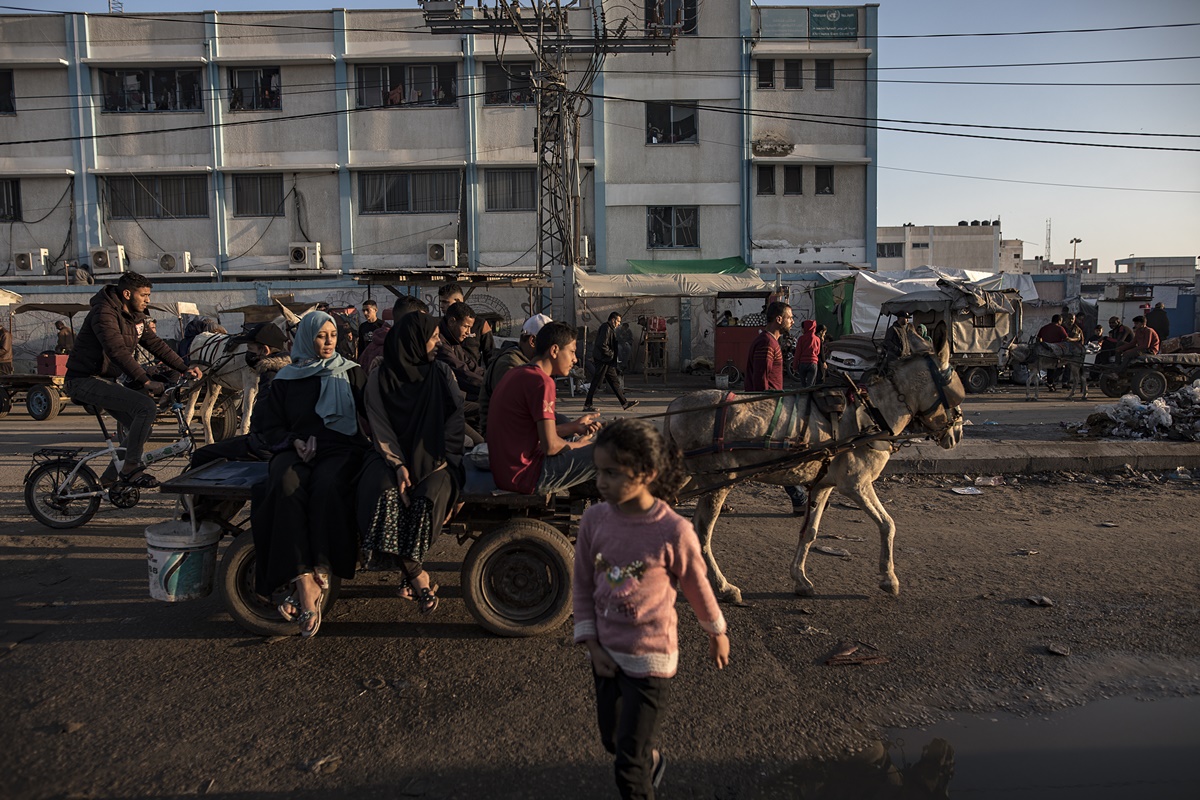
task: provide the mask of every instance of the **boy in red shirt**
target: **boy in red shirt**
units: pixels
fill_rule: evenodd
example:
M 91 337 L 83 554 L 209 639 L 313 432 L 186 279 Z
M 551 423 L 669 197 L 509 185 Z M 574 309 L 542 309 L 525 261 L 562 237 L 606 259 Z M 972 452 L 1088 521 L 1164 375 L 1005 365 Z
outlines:
M 502 378 L 489 402 L 487 440 L 491 470 L 498 488 L 525 494 L 549 494 L 590 480 L 595 476 L 590 435 L 600 428 L 598 414 L 585 414 L 572 422 L 556 423 L 556 389 L 553 377 L 566 376 L 576 362 L 576 338 L 574 328 L 562 322 L 549 322 L 537 334 L 534 358 L 528 364 L 512 368 Z M 578 441 L 566 440 L 578 434 Z

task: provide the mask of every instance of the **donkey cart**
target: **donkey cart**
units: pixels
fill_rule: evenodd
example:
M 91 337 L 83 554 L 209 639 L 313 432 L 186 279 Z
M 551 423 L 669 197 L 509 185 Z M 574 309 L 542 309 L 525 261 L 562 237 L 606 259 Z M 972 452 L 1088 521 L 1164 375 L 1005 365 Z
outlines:
M 570 613 L 574 538 L 583 503 L 565 495 L 530 496 L 497 491 L 489 473 L 468 467 L 466 484 L 460 497 L 465 506 L 444 530 L 462 544 L 471 543 L 461 567 L 461 586 L 468 611 L 483 628 L 502 636 L 523 637 L 543 634 L 560 626 Z M 216 583 L 227 611 L 236 623 L 250 632 L 268 636 L 293 634 L 297 628 L 281 619 L 274 605 L 254 591 L 254 545 L 249 520 L 243 509 L 255 486 L 266 480 L 268 463 L 216 461 L 186 472 L 160 485 L 161 492 L 200 496 L 220 503 L 226 517 L 220 521 L 223 534 L 233 537 L 218 565 Z M 332 575 L 330 589 L 326 594 L 326 612 L 340 594 L 340 579 Z

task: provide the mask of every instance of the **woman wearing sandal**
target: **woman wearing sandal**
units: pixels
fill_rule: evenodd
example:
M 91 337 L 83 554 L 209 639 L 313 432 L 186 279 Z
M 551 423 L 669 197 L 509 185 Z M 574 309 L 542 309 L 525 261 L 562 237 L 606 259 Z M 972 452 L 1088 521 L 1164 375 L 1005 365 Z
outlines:
M 298 623 L 302 637 L 313 637 L 320 627 L 322 607 L 330 573 L 346 579 L 353 578 L 357 555 L 354 497 L 356 477 L 369 444 L 360 426 L 366 377 L 360 366 L 336 352 L 337 329 L 330 315 L 313 311 L 302 317 L 292 349 L 292 363 L 279 371 L 266 396 L 256 405 L 250 428 L 273 452 L 265 491 L 253 497 L 251 517 L 256 554 L 256 592 L 273 598 L 282 617 Z
M 367 411 L 376 451 L 368 460 L 360 486 L 360 515 L 370 515 L 363 529 L 364 564 L 398 560 L 405 579 L 401 587 L 401 597 L 408 591 L 422 613 L 431 613 L 439 605 L 435 589 L 421 561 L 453 509 L 464 480 L 462 460 L 465 433 L 464 398 L 448 366 L 434 358 L 439 339 L 437 321 L 423 312 L 405 315 L 388 334 L 384 344 L 383 363 L 369 377 L 366 392 Z

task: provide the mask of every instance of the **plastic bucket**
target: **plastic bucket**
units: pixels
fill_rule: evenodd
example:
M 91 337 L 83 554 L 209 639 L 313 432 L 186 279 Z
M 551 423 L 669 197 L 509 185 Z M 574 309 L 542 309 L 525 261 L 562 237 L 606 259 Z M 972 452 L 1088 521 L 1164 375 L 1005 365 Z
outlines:
M 726 390 L 729 388 L 729 379 L 728 375 L 722 374 L 715 375 L 715 385 L 717 389 Z
M 174 520 L 150 525 L 145 530 L 146 537 L 150 595 L 155 599 L 170 602 L 177 602 L 198 599 L 208 596 L 213 588 L 218 543 L 222 533 L 220 526 L 212 522 L 203 522 L 197 530 L 189 520 Z

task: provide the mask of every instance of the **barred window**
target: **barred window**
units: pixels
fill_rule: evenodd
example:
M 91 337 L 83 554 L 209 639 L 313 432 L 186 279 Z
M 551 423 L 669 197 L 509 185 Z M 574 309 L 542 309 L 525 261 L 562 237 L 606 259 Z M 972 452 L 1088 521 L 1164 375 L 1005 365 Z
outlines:
M 537 207 L 536 169 L 528 168 L 518 169 L 487 169 L 485 175 L 486 211 L 534 211 Z
M 154 219 L 207 218 L 209 214 L 208 183 L 207 175 L 156 176 L 152 175 L 135 175 L 124 177 L 110 177 L 106 179 L 108 212 L 111 219 Z
M 518 64 L 486 64 L 485 69 L 485 105 L 525 105 L 534 103 L 531 81 L 532 64 L 528 63 Z
M 265 67 L 263 68 L 233 68 L 229 70 L 229 82 L 230 88 L 229 111 L 270 110 L 281 109 L 281 80 L 279 67 Z
M 283 202 L 284 198 L 282 174 L 255 174 L 253 175 L 235 175 L 233 179 L 234 197 L 234 216 L 239 217 L 269 217 L 284 216 Z
M 203 110 L 202 95 L 201 70 L 192 68 L 182 69 L 162 68 L 135 70 L 100 70 L 104 112 L 186 112 Z
M 415 64 L 394 63 L 388 64 L 361 65 L 357 68 L 356 103 L 359 108 L 394 106 L 414 107 L 425 106 L 453 106 L 457 104 L 457 66 L 453 63 L 437 63 Z
M 648 248 L 699 248 L 698 227 L 698 206 L 684 207 L 647 207 L 648 229 Z
M 877 243 L 877 258 L 898 258 L 903 256 L 903 242 L 889 242 L 887 243 Z
M 2 179 L 0 183 L 0 221 L 21 221 L 20 184 L 19 179 Z
M 429 170 L 423 171 L 388 172 L 362 172 L 358 177 L 360 214 L 367 215 L 390 214 L 438 213 L 455 212 L 459 210 L 460 198 L 461 173 L 457 170 Z

